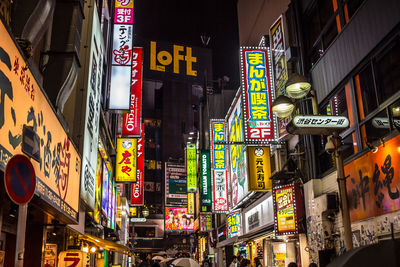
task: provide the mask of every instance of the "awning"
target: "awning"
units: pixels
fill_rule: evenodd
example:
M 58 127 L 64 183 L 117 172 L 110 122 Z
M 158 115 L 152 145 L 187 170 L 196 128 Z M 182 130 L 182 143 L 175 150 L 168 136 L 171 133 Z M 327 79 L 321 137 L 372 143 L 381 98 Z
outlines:
M 84 240 L 85 240 L 94 244 L 97 246 L 107 250 L 123 254 L 128 255 L 132 254 L 131 253 L 129 247 L 110 241 L 106 240 L 93 236 L 87 234 L 79 236 L 79 239 Z
M 233 244 L 233 243 L 237 242 L 238 237 L 236 235 L 235 237 L 229 238 L 220 242 L 217 243 L 217 248 L 221 248 L 222 247 Z
M 241 236 L 239 236 L 238 241 L 239 242 L 247 241 L 251 239 L 255 239 L 261 236 L 271 233 L 273 233 L 274 229 L 274 225 L 268 225 L 264 227 L 257 231 L 251 232 Z

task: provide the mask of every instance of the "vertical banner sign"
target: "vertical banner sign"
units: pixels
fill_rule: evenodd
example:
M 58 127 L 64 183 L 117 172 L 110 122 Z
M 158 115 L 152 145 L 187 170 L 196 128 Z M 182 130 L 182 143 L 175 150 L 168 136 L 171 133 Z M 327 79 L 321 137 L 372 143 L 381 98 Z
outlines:
M 279 186 L 273 189 L 273 196 L 275 216 L 274 220 L 275 224 L 275 231 L 276 235 L 292 235 L 298 233 L 297 217 L 296 194 L 299 190 L 296 190 L 295 184 L 291 184 L 287 185 Z
M 186 152 L 186 160 L 187 180 L 187 191 L 188 193 L 197 191 L 197 160 L 196 145 L 194 144 L 187 143 Z
M 200 216 L 200 232 L 211 232 L 212 230 L 212 214 L 210 213 L 201 213 Z
M 210 155 L 210 151 L 202 151 L 201 154 L 201 186 L 200 184 L 201 190 L 201 212 L 206 212 L 211 211 L 211 201 L 212 197 L 211 192 L 211 170 L 210 161 L 211 163 Z
M 241 234 L 241 213 L 238 211 L 232 213 L 227 216 L 227 238 L 231 238 L 235 236 L 237 236 Z
M 195 206 L 195 194 L 193 193 L 189 193 L 187 194 L 188 198 L 188 214 L 192 214 L 192 215 L 194 214 Z
M 234 144 L 234 142 L 240 142 L 244 142 L 243 121 L 243 113 L 240 89 L 239 89 L 229 110 L 226 119 L 228 123 L 229 142 L 233 142 L 229 147 L 230 171 L 231 201 L 231 208 L 234 208 L 248 193 L 248 184 L 246 154 L 246 149 L 244 145 Z
M 165 162 L 165 206 L 172 206 L 187 207 L 187 185 L 186 170 L 184 164 L 178 164 L 169 162 Z
M 247 149 L 248 153 L 249 177 L 250 177 L 249 186 L 249 191 L 265 191 L 272 190 L 272 180 L 270 180 L 271 174 L 270 151 L 270 147 L 264 146 L 248 146 Z
M 116 165 L 116 182 L 136 182 L 137 172 L 137 139 L 133 138 L 117 138 Z
M 87 88 L 84 95 L 83 100 L 85 104 L 83 139 L 82 168 L 81 175 L 81 189 L 80 194 L 82 199 L 90 209 L 94 210 L 96 194 L 96 167 L 97 161 L 98 141 L 100 114 L 100 99 L 102 82 L 103 60 L 104 47 L 103 42 L 103 36 L 100 28 L 100 24 L 97 13 L 97 9 L 91 9 L 93 13 L 84 15 L 89 17 L 83 27 L 84 32 L 91 32 L 90 37 L 82 42 L 83 57 L 82 58 L 85 63 L 85 67 L 81 70 L 80 74 L 81 79 L 78 80 L 78 88 Z M 76 114 L 81 118 L 82 114 Z
M 129 113 L 123 113 L 123 121 L 122 134 L 123 136 L 140 137 L 141 127 L 141 109 L 142 87 L 142 63 L 143 49 L 139 47 L 134 47 L 132 51 L 132 62 L 131 85 L 130 100 Z
M 274 71 L 275 91 L 278 95 L 285 95 L 285 84 L 288 78 L 287 66 L 286 62 L 285 53 L 285 41 L 284 34 L 283 19 L 282 14 L 270 28 L 270 32 L 271 42 L 270 42 L 272 58 L 273 66 Z
M 102 213 L 107 217 L 108 217 L 109 193 L 109 182 L 110 172 L 109 172 L 105 163 L 104 161 L 103 163 L 102 182 Z
M 144 148 L 145 134 L 144 123 L 142 123 L 142 127 L 141 137 L 137 142 L 137 176 L 136 183 L 132 183 L 131 186 L 131 204 L 136 206 L 140 206 L 144 205 Z
M 270 79 L 272 75 L 271 61 L 270 57 L 269 48 L 246 48 L 248 47 L 240 49 L 242 76 L 242 95 L 244 107 L 244 118 L 245 138 L 249 141 L 271 141 L 276 140 L 276 132 L 273 114 L 271 109 L 272 99 L 274 95 L 271 85 Z
M 109 109 L 125 110 L 129 110 L 131 87 L 132 57 L 133 43 L 132 45 L 133 37 L 133 0 L 115 0 L 114 20 L 113 31 L 112 63 L 111 70 L 111 81 L 109 101 Z
M 102 200 L 102 196 L 101 192 L 102 186 L 102 170 L 103 166 L 102 159 L 100 152 L 98 152 L 97 159 L 96 178 L 96 198 L 94 212 L 94 219 L 99 225 L 101 217 L 100 214 L 101 214 Z
M 227 160 L 226 145 L 217 142 L 226 142 L 225 124 L 225 120 L 210 120 L 210 130 L 212 138 L 211 147 L 212 158 L 213 174 L 213 208 L 214 212 L 224 212 L 229 211 L 228 194 L 227 171 Z

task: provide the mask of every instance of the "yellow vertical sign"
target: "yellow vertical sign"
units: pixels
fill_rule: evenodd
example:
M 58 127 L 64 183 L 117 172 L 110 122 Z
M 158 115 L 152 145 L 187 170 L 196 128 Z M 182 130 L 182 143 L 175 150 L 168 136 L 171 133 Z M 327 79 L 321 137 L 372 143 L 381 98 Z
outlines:
M 117 138 L 116 165 L 116 182 L 136 182 L 137 172 L 137 139 L 133 138 Z
M 195 202 L 194 193 L 189 193 L 187 194 L 188 198 L 188 214 L 194 214 L 195 204 Z
M 270 180 L 271 174 L 270 152 L 270 148 L 266 146 L 249 146 L 247 148 L 249 175 L 249 191 L 265 191 L 272 190 L 272 181 Z

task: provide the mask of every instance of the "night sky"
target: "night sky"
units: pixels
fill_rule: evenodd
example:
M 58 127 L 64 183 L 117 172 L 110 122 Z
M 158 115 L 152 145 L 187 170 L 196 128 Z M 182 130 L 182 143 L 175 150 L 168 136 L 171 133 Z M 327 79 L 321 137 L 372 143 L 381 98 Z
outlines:
M 139 40 L 153 40 L 171 42 L 178 44 L 203 47 L 200 35 L 207 35 L 211 37 L 208 47 L 212 49 L 213 57 L 213 64 L 214 80 L 225 75 L 230 78 L 229 89 L 237 89 L 239 85 L 239 49 L 236 8 L 236 0 L 202 0 L 198 1 L 176 0 L 135 0 L 135 37 Z

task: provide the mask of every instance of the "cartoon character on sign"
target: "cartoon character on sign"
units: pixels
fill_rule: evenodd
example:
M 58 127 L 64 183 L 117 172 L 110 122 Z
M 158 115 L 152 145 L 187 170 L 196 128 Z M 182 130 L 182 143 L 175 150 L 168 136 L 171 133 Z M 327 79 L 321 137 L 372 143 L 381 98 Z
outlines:
M 131 59 L 132 49 L 129 49 L 129 46 L 127 45 L 123 46 L 121 46 L 119 50 L 113 50 L 114 58 L 115 62 L 116 62 L 121 65 L 125 65 L 129 63 L 130 63 Z
M 119 2 L 121 6 L 128 6 L 131 2 L 131 0 L 117 0 L 117 2 Z

